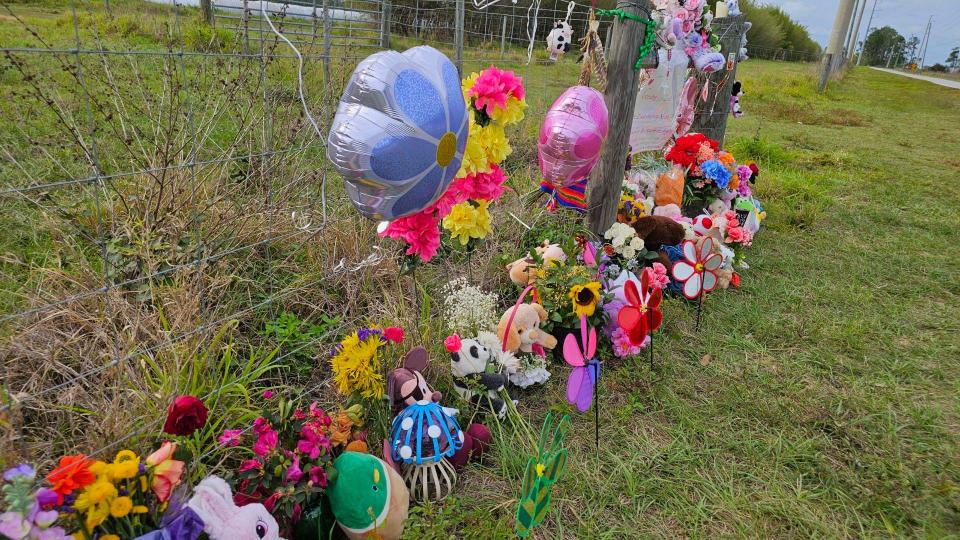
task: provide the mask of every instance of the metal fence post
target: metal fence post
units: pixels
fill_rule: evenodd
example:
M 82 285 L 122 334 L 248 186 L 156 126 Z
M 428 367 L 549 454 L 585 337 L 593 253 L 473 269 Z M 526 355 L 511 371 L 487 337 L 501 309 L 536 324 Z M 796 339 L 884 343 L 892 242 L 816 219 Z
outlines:
M 506 34 L 507 18 L 505 15 L 502 19 L 501 39 L 500 50 L 500 61 L 502 62 L 504 58 L 505 50 L 506 38 Z
M 456 53 L 456 66 L 462 77 L 463 74 L 463 60 L 464 38 L 464 17 L 465 11 L 464 0 L 456 0 L 455 23 L 455 28 L 454 45 Z
M 381 35 L 380 44 L 381 48 L 388 49 L 390 48 L 390 40 L 391 26 L 390 22 L 391 10 L 391 0 L 383 0 L 381 8 Z

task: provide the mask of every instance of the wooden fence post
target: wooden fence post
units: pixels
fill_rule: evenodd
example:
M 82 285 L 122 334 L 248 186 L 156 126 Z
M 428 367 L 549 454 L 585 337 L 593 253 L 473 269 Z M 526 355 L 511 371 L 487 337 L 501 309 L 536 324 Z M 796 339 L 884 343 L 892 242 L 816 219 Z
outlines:
M 200 0 L 200 5 L 203 18 L 211 27 L 214 23 L 214 13 L 213 11 L 212 0 Z
M 598 164 L 594 169 L 589 180 L 588 211 L 589 228 L 596 235 L 602 235 L 614 221 L 620 196 L 632 117 L 637 96 L 640 71 L 635 68 L 641 46 L 646 36 L 647 26 L 641 22 L 616 16 L 613 23 L 612 38 L 608 44 L 606 56 L 608 65 L 605 99 L 611 126 Z M 649 0 L 621 1 L 617 3 L 617 8 L 642 18 L 650 19 L 651 7 Z M 652 57 L 656 60 L 656 51 L 652 49 Z
M 726 128 L 730 107 L 730 95 L 736 76 L 741 37 L 745 31 L 743 23 L 745 19 L 744 15 L 714 19 L 712 23 L 712 32 L 720 38 L 721 52 L 726 58 L 726 63 L 723 69 L 706 75 L 706 80 L 704 84 L 708 85 L 708 92 L 707 99 L 700 111 L 696 114 L 690 131 L 701 133 L 710 138 L 718 141 L 721 147 L 723 146 Z

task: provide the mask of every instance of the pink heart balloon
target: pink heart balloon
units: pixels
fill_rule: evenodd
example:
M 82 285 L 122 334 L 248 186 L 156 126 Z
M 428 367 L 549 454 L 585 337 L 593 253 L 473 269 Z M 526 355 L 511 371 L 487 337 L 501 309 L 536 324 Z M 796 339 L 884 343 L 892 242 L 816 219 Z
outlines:
M 587 177 L 599 159 L 602 146 L 608 132 L 608 111 L 602 94 L 593 88 L 582 86 L 574 86 L 563 92 L 552 105 L 546 114 L 538 139 L 538 161 L 543 178 L 557 188 L 569 186 Z

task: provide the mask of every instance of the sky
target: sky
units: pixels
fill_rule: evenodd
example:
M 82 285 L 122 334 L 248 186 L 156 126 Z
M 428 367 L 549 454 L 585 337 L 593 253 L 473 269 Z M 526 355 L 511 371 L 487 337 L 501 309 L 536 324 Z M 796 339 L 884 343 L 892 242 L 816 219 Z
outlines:
M 960 0 L 876 0 L 877 6 L 871 26 L 877 28 L 890 25 L 908 40 L 912 34 L 922 39 L 929 17 L 933 15 L 932 35 L 927 49 L 926 64 L 930 65 L 937 62 L 943 63 L 952 47 L 960 47 L 960 10 L 950 9 L 951 5 L 956 8 Z M 796 21 L 807 27 L 814 40 L 825 46 L 828 40 L 837 8 L 838 0 L 762 0 L 760 2 L 779 6 Z M 867 2 L 860 29 L 858 41 L 863 40 L 866 33 L 866 28 L 875 0 L 860 0 Z

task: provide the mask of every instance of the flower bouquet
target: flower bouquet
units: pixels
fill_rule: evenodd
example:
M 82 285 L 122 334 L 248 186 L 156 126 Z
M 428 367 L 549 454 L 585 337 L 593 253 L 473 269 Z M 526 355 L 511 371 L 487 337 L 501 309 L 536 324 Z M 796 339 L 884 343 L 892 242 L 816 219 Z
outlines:
M 678 138 L 675 144 L 664 156 L 668 161 L 683 168 L 686 172 L 683 206 L 687 215 L 697 215 L 715 200 L 719 199 L 727 201 L 731 200 L 739 188 L 741 182 L 740 171 L 732 153 L 719 149 L 719 143 L 699 133 L 691 133 Z
M 234 498 L 239 506 L 254 502 L 261 503 L 276 518 L 283 536 L 288 537 L 306 512 L 318 507 L 331 475 L 336 474 L 332 466 L 333 460 L 345 450 L 366 452 L 365 433 L 361 430 L 363 409 L 359 404 L 329 415 L 313 401 L 305 411 L 289 399 L 268 399 L 262 413 L 247 429 L 227 429 L 220 438 L 221 445 L 244 452 L 246 456 L 230 476 L 234 486 Z
M 562 344 L 566 334 L 574 331 L 579 328 L 581 316 L 585 316 L 588 324 L 594 327 L 603 326 L 607 319 L 602 307 L 607 299 L 596 270 L 569 260 L 567 261 L 552 261 L 537 270 L 536 286 L 538 298 L 544 309 L 548 314 L 548 319 L 540 326 L 546 331 L 552 333 Z
M 62 456 L 57 466 L 44 478 L 49 485 L 30 492 L 36 473 L 30 465 L 19 465 L 5 472 L 3 490 L 7 511 L 0 515 L 0 535 L 10 538 L 53 539 L 77 538 L 81 539 L 118 540 L 122 538 L 135 538 L 159 529 L 174 521 L 185 537 L 196 538 L 203 529 L 203 523 L 191 512 L 182 510 L 182 501 L 177 501 L 174 492 L 183 474 L 184 462 L 175 458 L 177 444 L 166 440 L 159 449 L 143 459 L 131 450 L 120 450 L 110 462 L 93 460 L 82 454 Z

